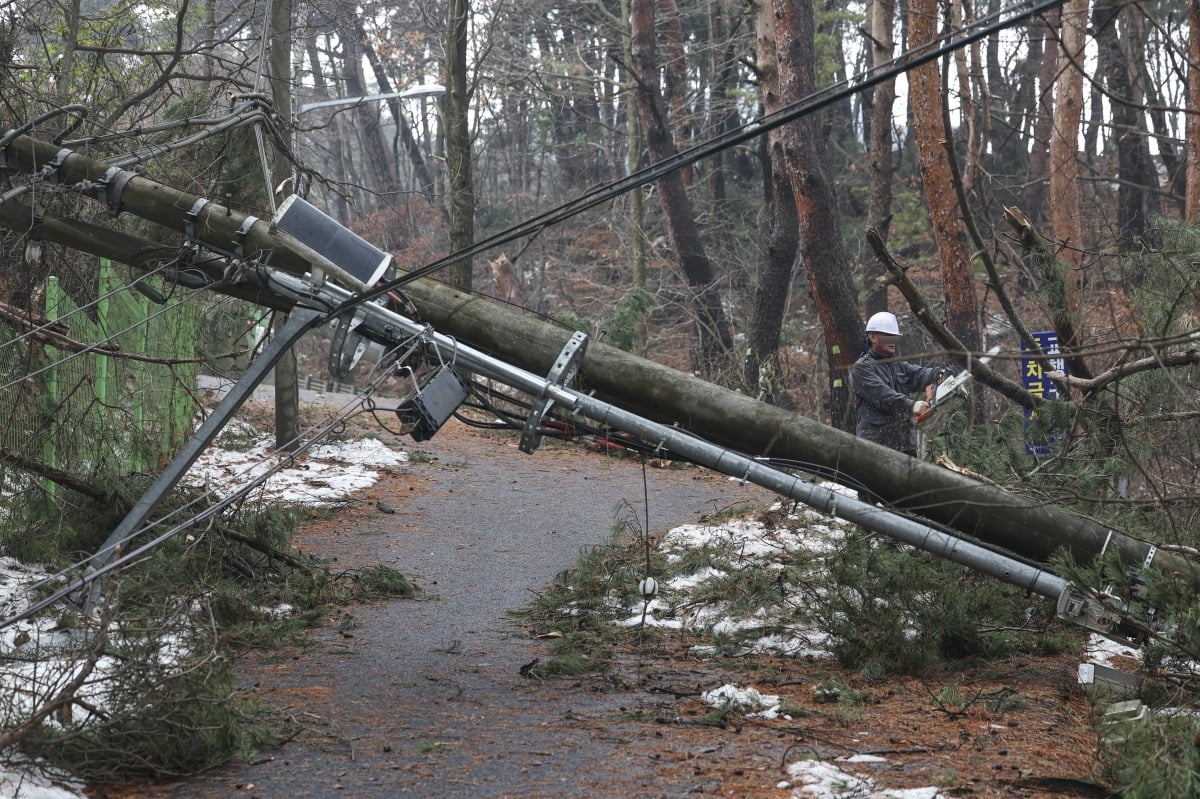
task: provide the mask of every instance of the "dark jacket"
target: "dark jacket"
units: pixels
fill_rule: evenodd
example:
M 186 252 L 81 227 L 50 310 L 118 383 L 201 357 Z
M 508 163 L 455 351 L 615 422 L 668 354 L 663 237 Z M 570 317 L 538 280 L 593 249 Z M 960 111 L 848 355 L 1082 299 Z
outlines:
M 866 351 L 854 364 L 850 373 L 850 379 L 857 406 L 856 434 L 860 437 L 909 454 L 915 454 L 917 446 L 916 428 L 912 413 L 914 399 L 909 396 L 934 382 L 939 371 L 938 367 L 924 367 L 905 361 L 886 360 L 872 351 Z

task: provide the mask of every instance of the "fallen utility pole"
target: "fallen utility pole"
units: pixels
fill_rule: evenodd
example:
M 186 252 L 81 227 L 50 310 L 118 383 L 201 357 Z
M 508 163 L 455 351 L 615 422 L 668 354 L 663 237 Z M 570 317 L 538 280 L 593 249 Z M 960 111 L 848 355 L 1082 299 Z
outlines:
M 838 475 L 862 485 L 896 507 L 907 509 L 987 543 L 1042 563 L 1062 549 L 1084 563 L 1111 551 L 1132 570 L 1158 569 L 1200 588 L 1200 565 L 1175 552 L 1168 551 L 1052 505 L 996 487 L 901 454 L 804 417 L 793 414 L 602 344 L 593 343 L 579 365 L 580 380 L 598 398 L 653 421 L 677 426 L 707 440 L 748 455 L 786 459 L 810 465 L 816 473 Z M 106 204 L 113 214 L 125 211 L 155 221 L 232 260 L 261 261 L 295 276 L 320 268 L 356 289 L 352 278 L 295 239 L 274 229 L 268 222 L 166 186 L 138 173 L 120 169 L 27 136 L 18 136 L 4 152 L 0 166 L 64 183 Z M 483 352 L 542 375 L 552 368 L 570 334 L 559 326 L 429 281 L 415 281 L 405 287 L 425 323 Z M 145 252 L 120 253 L 112 241 L 103 255 L 136 266 Z M 7 214 L 0 222 L 21 233 L 30 231 L 28 209 L 14 225 Z M 91 252 L 88 242 L 76 237 L 67 244 Z M 44 227 L 37 233 L 49 240 L 57 232 Z
M 1042 563 L 1065 548 L 1078 562 L 1088 562 L 1106 552 L 1114 552 L 1129 566 L 1140 571 L 1152 566 L 1200 588 L 1200 565 L 1178 553 L 1165 551 L 1092 520 L 1057 507 L 902 454 L 834 428 L 603 344 L 592 343 L 580 368 L 580 380 L 597 398 L 657 421 L 682 427 L 708 440 L 745 453 L 811 465 L 811 472 L 840 475 L 866 487 L 891 506 L 908 510 L 990 544 Z M 532 371 L 544 372 L 553 362 L 568 335 L 560 326 L 441 284 L 421 280 L 405 288 L 424 320 L 443 332 Z
M 532 453 L 539 446 L 541 422 L 552 406 L 626 433 L 713 470 L 758 484 L 828 515 L 838 517 L 1053 600 L 1060 618 L 1122 641 L 1135 643 L 1148 632 L 1060 577 L 1041 568 L 952 535 L 902 515 L 850 497 L 828 487 L 765 464 L 756 459 L 709 442 L 673 426 L 657 423 L 569 387 L 586 350 L 587 338 L 580 332 L 571 336 L 545 378 L 486 354 L 378 304 L 365 303 L 353 311 L 356 334 L 393 350 L 418 351 L 420 342 L 435 350 L 439 367 L 397 411 L 402 418 L 417 421 L 413 434 L 419 441 L 432 436 L 470 392 L 454 370 L 455 365 L 535 397 L 521 440 L 521 450 Z M 139 533 L 150 512 L 183 475 L 203 447 L 207 445 L 292 340 L 284 336 L 267 351 L 258 356 L 236 386 L 149 489 L 92 560 L 93 573 L 0 623 L 1 629 L 91 584 L 97 592 L 103 575 L 144 552 L 148 544 L 123 556 L 124 545 Z M 323 309 L 345 307 L 355 294 L 335 284 L 279 273 L 268 275 L 271 287 L 296 302 L 292 337 L 329 315 Z

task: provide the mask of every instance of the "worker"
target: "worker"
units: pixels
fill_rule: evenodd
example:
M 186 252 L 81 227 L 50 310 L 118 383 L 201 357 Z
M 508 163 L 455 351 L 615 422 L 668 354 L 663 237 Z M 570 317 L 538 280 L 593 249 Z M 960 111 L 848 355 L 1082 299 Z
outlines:
M 929 403 L 923 398 L 915 400 L 909 396 L 941 380 L 949 371 L 939 367 L 925 367 L 896 358 L 899 333 L 897 317 L 888 311 L 872 314 L 865 328 L 868 348 L 851 368 L 850 381 L 857 403 L 856 435 L 915 457 L 917 452 L 916 416 L 929 409 Z

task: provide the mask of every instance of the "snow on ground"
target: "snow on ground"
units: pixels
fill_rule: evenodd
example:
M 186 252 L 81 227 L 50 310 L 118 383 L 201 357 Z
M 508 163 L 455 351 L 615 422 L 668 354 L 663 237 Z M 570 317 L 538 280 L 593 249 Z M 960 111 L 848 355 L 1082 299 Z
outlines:
M 374 438 L 318 446 L 269 478 L 258 497 L 273 502 L 321 505 L 344 500 L 378 481 L 380 468 L 393 467 L 407 461 L 407 453 L 390 449 Z M 34 709 L 35 698 L 50 695 L 54 686 L 69 680 L 75 663 L 69 659 L 55 659 L 55 652 L 66 642 L 50 616 L 17 623 L 0 631 L 0 679 L 4 681 L 6 698 L 0 706 L 0 731 L 12 727 Z M 233 492 L 279 463 L 279 457 L 272 455 L 271 441 L 236 423 L 223 439 L 227 443 L 235 436 L 250 437 L 250 445 L 236 450 L 213 445 L 203 453 L 181 483 L 211 489 L 219 496 Z M 0 769 L 0 799 L 84 799 L 84 785 L 66 775 L 47 774 L 37 764 L 22 762 L 18 753 L 2 752 L 0 760 L 9 761 L 8 770 Z M 29 600 L 28 587 L 46 580 L 49 575 L 9 558 L 0 558 L 0 618 L 7 618 L 23 609 Z M 93 696 L 88 698 L 103 708 L 102 697 Z M 97 665 L 101 673 L 106 664 Z
M 293 463 L 275 473 L 255 496 L 266 501 L 319 505 L 336 502 L 370 486 L 379 478 L 378 468 L 396 466 L 408 460 L 407 452 L 391 450 L 376 438 L 318 446 L 303 454 Z M 183 485 L 214 490 L 219 495 L 229 493 L 275 468 L 284 457 L 274 451 L 271 437 L 256 437 L 246 449 L 237 450 L 213 446 L 204 451 L 182 481 Z
M 798 505 L 785 514 L 786 524 L 767 524 L 753 518 L 734 519 L 715 525 L 683 525 L 668 532 L 658 544 L 678 573 L 663 582 L 660 595 L 621 609 L 626 615 L 615 623 L 627 626 L 643 624 L 706 634 L 713 643 L 696 647 L 698 653 L 771 653 L 794 657 L 828 658 L 817 631 L 792 627 L 781 629 L 767 608 L 739 611 L 710 587 L 745 570 L 776 570 L 786 579 L 785 563 L 809 562 L 814 570 L 846 534 L 847 524 Z M 319 446 L 272 476 L 257 496 L 270 501 L 322 505 L 343 500 L 376 482 L 379 468 L 395 467 L 407 460 L 407 453 L 390 450 L 377 440 L 369 439 Z M 781 789 L 791 788 L 794 799 L 942 799 L 935 787 L 893 791 L 876 787 L 871 779 L 850 774 L 831 762 L 803 760 L 788 765 L 789 780 L 778 784 Z M 243 445 L 237 449 L 214 446 L 205 451 L 185 478 L 183 483 L 227 494 L 279 463 L 268 440 L 244 429 L 233 429 Z M 4 799 L 83 799 L 82 787 L 65 777 L 48 777 L 32 767 L 0 773 L 0 796 Z M 763 718 L 781 717 L 780 699 L 751 687 L 725 684 L 706 691 L 702 700 L 716 708 L 737 710 Z M 0 559 L 0 617 L 9 615 L 23 605 L 23 586 L 45 577 L 12 561 Z M 20 638 L 52 637 L 53 631 L 30 622 L 28 627 L 12 626 L 0 637 L 0 658 L 20 647 Z M 1097 636 L 1092 641 L 1094 662 L 1105 662 L 1113 656 L 1137 654 Z M 680 567 L 686 562 L 697 562 L 696 552 L 704 552 L 703 564 L 690 571 Z M 12 721 L 0 708 L 0 727 Z
M 749 516 L 711 525 L 699 524 L 682 525 L 667 532 L 657 545 L 665 556 L 669 573 L 661 582 L 660 593 L 645 601 L 633 596 L 628 606 L 616 594 L 609 598 L 619 617 L 614 624 L 630 627 L 640 625 L 683 630 L 710 642 L 692 647 L 698 655 L 746 655 L 768 653 L 790 657 L 816 659 L 829 657 L 822 633 L 796 622 L 794 610 L 804 605 L 807 597 L 797 584 L 823 568 L 823 558 L 835 550 L 853 525 L 792 503 L 770 508 L 771 520 Z M 853 775 L 830 763 L 803 759 L 789 766 L 790 781 L 782 781 L 777 788 L 792 788 L 794 799 L 942 799 L 935 787 L 901 791 L 877 788 L 871 779 Z M 789 718 L 782 709 L 780 696 L 762 693 L 756 687 L 724 684 L 702 693 L 701 701 L 717 709 L 740 712 L 754 718 Z M 778 604 L 770 607 L 740 608 L 729 600 L 731 582 L 748 570 L 758 574 L 776 572 L 779 576 Z M 849 490 L 828 482 L 823 486 L 845 494 Z

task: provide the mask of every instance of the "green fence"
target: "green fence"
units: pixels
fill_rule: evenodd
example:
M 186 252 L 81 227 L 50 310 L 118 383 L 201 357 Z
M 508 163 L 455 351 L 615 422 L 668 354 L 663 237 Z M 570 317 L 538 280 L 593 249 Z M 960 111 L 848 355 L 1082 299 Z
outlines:
M 100 264 L 95 291 L 76 292 L 93 296 L 80 307 L 53 276 L 45 280 L 44 313 L 52 321 L 50 340 L 32 338 L 13 325 L 0 328 L 0 442 L 0 489 L 5 513 L 0 520 L 2 526 L 24 525 L 35 530 L 69 504 L 79 504 L 79 487 L 110 491 L 133 474 L 156 472 L 173 455 L 192 429 L 198 366 L 194 361 L 198 323 L 196 304 L 171 296 L 170 289 L 149 278 L 145 283 L 167 301 L 159 305 L 126 285 L 130 282 L 107 263 Z M 77 343 L 95 348 L 79 352 Z

